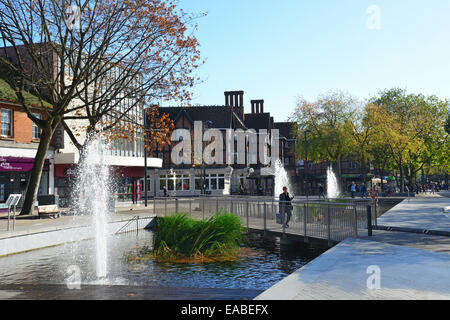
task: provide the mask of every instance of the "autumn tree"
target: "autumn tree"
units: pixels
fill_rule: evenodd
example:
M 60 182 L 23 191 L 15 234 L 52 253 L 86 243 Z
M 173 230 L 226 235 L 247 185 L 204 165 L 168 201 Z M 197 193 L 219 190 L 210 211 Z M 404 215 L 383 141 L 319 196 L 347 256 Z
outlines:
M 354 118 L 355 110 L 358 103 L 356 99 L 349 95 L 339 92 L 333 92 L 325 95 L 321 95 L 315 102 L 310 102 L 302 98 L 298 100 L 297 106 L 291 119 L 297 123 L 298 127 L 298 132 L 302 133 L 307 130 L 311 131 L 308 137 L 308 158 L 314 161 L 330 161 L 337 170 L 340 177 L 341 175 L 340 160 L 351 153 L 352 147 L 352 135 L 353 127 L 352 122 Z M 304 157 L 304 148 L 298 143 L 297 153 L 300 157 Z
M 127 139 L 136 135 L 137 128 L 142 125 L 142 110 L 161 100 L 190 99 L 190 90 L 196 79 L 194 74 L 200 59 L 197 40 L 193 34 L 195 17 L 186 13 L 170 1 L 160 0 L 16 0 L 0 0 L 0 31 L 4 47 L 1 54 L 3 62 L 7 64 L 15 76 L 7 78 L 10 86 L 16 90 L 16 94 L 28 116 L 42 131 L 41 137 L 21 214 L 30 214 L 36 197 L 46 153 L 55 129 L 62 124 L 76 146 L 81 150 L 91 136 L 106 132 L 111 138 Z M 37 96 L 46 114 L 44 119 L 36 118 L 25 101 L 24 94 L 28 90 Z M 165 119 L 160 125 L 166 127 L 170 123 Z M 159 130 L 162 135 L 166 130 Z M 153 112 L 150 106 L 149 113 Z
M 408 94 L 402 89 L 391 89 L 380 92 L 379 96 L 372 99 L 373 104 L 377 106 L 372 113 L 372 122 L 381 138 L 388 149 L 397 169 L 400 173 L 400 187 L 403 192 L 406 177 L 410 184 L 414 182 L 417 173 L 426 165 L 439 159 L 442 147 L 448 143 L 448 136 L 445 132 L 445 117 L 448 112 L 448 102 L 441 100 L 434 96 L 427 97 L 421 94 Z

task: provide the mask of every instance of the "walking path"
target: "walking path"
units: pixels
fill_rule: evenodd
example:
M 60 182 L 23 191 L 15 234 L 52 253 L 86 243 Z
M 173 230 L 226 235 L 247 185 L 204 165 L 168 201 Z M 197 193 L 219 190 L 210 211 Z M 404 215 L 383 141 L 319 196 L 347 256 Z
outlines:
M 445 232 L 450 230 L 450 218 L 442 212 L 442 207 L 450 205 L 449 193 L 443 193 L 435 197 L 420 197 L 404 201 L 378 219 L 378 225 L 397 228 L 415 232 L 374 231 L 373 237 L 364 236 L 357 239 L 350 238 L 342 242 L 257 297 L 256 300 L 316 300 L 329 299 L 384 300 L 388 299 L 405 300 L 450 299 L 450 237 L 415 233 L 419 230 L 437 230 Z
M 378 227 L 388 227 L 397 228 L 398 230 L 403 229 L 406 231 L 422 231 L 426 230 L 431 231 L 436 231 L 450 234 L 450 213 L 444 213 L 443 208 L 450 205 L 450 198 L 444 197 L 416 197 L 402 202 L 386 213 L 378 219 Z
M 347 239 L 315 260 L 289 276 L 256 298 L 258 300 L 316 300 L 329 299 L 333 300 L 350 299 L 355 300 L 393 299 L 397 300 L 450 299 L 450 255 L 407 247 L 387 244 L 375 241 L 370 241 L 358 239 Z M 372 270 L 379 270 L 380 288 L 376 287 L 376 282 L 371 282 Z

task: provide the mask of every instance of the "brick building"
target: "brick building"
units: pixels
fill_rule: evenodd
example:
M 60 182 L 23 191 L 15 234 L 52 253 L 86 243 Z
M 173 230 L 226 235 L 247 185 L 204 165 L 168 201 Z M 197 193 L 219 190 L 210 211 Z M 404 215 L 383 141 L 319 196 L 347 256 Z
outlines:
M 174 165 L 170 158 L 175 143 L 160 149 L 153 151 L 152 156 L 163 159 L 163 165 L 161 169 L 149 170 L 150 189 L 148 193 L 158 196 L 163 196 L 164 186 L 170 195 L 183 196 L 199 195 L 203 193 L 214 195 L 247 194 L 254 195 L 258 194 L 273 195 L 274 185 L 274 179 L 273 175 L 262 174 L 262 169 L 268 167 L 261 164 L 254 164 L 257 162 L 248 151 L 249 146 L 247 144 L 245 163 L 237 164 L 227 164 L 226 159 L 228 155 L 225 140 L 223 146 L 223 164 L 217 164 L 209 165 L 192 161 L 190 164 Z M 291 132 L 292 124 L 288 123 L 276 123 L 270 113 L 264 112 L 264 100 L 251 100 L 251 112 L 246 113 L 244 106 L 244 91 L 230 91 L 225 93 L 225 105 L 211 106 L 171 107 L 161 107 L 159 112 L 167 114 L 173 121 L 176 129 L 187 129 L 190 133 L 193 145 L 195 122 L 200 122 L 204 129 L 215 129 L 220 131 L 225 138 L 227 129 L 242 130 L 246 132 L 252 129 L 259 134 L 263 129 L 270 133 L 272 129 L 278 129 L 280 133 L 279 146 L 279 153 L 290 175 L 295 175 L 295 159 L 293 153 L 296 144 Z M 233 150 L 237 150 L 237 140 L 235 144 Z M 267 151 L 272 154 L 270 145 Z M 235 157 L 239 156 L 235 153 L 230 156 Z M 258 141 L 258 151 L 260 145 Z M 261 191 L 258 187 L 263 187 Z
M 0 204 L 5 202 L 10 194 L 24 194 L 34 162 L 34 158 L 36 154 L 40 137 L 40 129 L 30 120 L 20 104 L 11 98 L 10 101 L 4 99 L 0 100 L 0 121 L 1 125 L 0 132 Z M 38 193 L 39 195 L 54 194 L 54 148 L 51 146 L 47 152 Z M 44 118 L 45 114 L 41 108 L 36 107 L 31 109 L 35 115 Z M 1 96 L 5 97 L 5 88 L 8 92 L 10 89 L 2 79 L 1 86 L 2 90 Z

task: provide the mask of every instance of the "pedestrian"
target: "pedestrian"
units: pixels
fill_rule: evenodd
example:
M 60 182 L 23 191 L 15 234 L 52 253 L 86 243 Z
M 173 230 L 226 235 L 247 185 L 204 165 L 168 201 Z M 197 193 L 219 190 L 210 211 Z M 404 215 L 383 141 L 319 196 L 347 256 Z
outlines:
M 356 187 L 355 182 L 352 182 L 351 189 L 350 188 L 351 192 L 351 197 L 353 198 L 355 197 Z
M 365 185 L 363 183 L 360 188 L 361 194 L 361 198 L 367 198 L 366 189 Z
M 279 198 L 279 202 L 280 212 L 283 218 L 283 222 L 285 227 L 289 228 L 289 224 L 292 214 L 293 207 L 291 202 L 294 198 L 294 196 L 291 197 L 288 191 L 288 190 L 287 186 L 283 187 L 283 193 L 280 194 Z
M 322 196 L 325 200 L 325 197 L 324 188 L 322 184 L 319 184 L 319 200 Z

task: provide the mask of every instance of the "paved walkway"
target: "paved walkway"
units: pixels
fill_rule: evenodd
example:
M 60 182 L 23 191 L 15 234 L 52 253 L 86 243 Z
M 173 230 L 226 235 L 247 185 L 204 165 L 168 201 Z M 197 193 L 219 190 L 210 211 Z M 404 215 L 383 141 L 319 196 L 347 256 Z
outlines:
M 344 299 L 359 300 L 416 300 L 439 299 L 450 300 L 450 254 L 432 252 L 425 250 L 360 239 L 347 239 L 312 262 L 289 276 L 256 298 L 258 300 L 321 300 L 325 299 L 338 300 Z M 368 267 L 375 266 L 380 272 L 380 287 L 377 289 L 370 280 L 367 286 L 368 278 L 374 274 L 368 272 Z
M 450 236 L 450 214 L 446 214 L 443 212 L 443 208 L 450 205 L 450 198 L 444 197 L 418 197 L 405 200 L 386 213 L 377 220 L 379 227 L 388 227 L 401 228 L 406 230 L 417 231 L 427 230 L 447 232 Z
M 260 295 L 255 299 L 270 300 L 317 300 L 328 299 L 383 300 L 388 299 L 403 300 L 450 299 L 450 237 L 416 233 L 421 230 L 435 230 L 445 233 L 450 231 L 450 216 L 443 213 L 442 208 L 450 205 L 450 193 L 446 192 L 439 195 L 413 198 L 399 204 L 378 219 L 378 226 L 393 227 L 405 232 L 375 230 L 372 237 L 362 236 L 358 239 L 349 238 Z M 368 287 L 367 282 L 371 274 L 367 273 L 369 266 L 376 266 L 380 272 L 380 288 L 376 289 Z
M 92 216 L 62 216 L 57 219 L 49 219 L 51 218 L 40 219 L 37 217 L 31 217 L 27 216 L 23 217 L 19 216 L 16 219 L 14 232 L 12 229 L 12 218 L 10 222 L 10 231 L 7 231 L 7 219 L 4 217 L 0 218 L 0 239 L 5 238 L 18 236 L 41 232 L 45 232 L 90 225 L 92 222 Z M 110 222 L 128 221 L 135 216 L 139 216 L 141 218 L 150 217 L 154 217 L 153 212 L 145 209 L 132 211 L 128 210 L 117 211 L 115 214 L 110 214 L 109 217 Z

